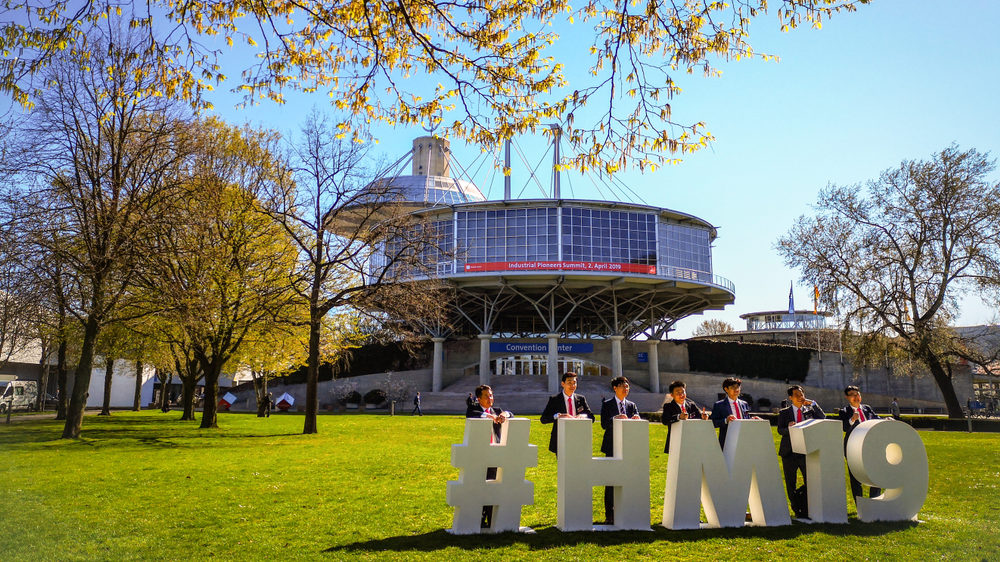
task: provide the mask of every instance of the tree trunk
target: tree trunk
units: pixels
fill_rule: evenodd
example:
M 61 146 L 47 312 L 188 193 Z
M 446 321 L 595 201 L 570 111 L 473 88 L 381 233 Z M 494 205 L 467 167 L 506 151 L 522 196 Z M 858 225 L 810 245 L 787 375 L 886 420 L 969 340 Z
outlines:
M 173 373 L 170 373 L 160 377 L 161 383 L 160 408 L 161 412 L 165 413 L 170 411 L 169 402 L 169 396 L 170 388 L 172 385 Z
M 110 409 L 111 393 L 115 359 L 111 358 L 105 358 L 106 367 L 105 372 L 105 377 L 103 389 L 103 402 L 101 412 L 97 415 L 106 416 L 110 416 Z
M 100 330 L 100 323 L 91 313 L 85 324 L 83 342 L 79 361 L 75 372 L 73 388 L 62 436 L 65 439 L 75 439 L 79 437 L 82 429 L 82 421 L 89 393 L 95 346 Z M 96 306 L 90 308 L 94 310 Z
M 945 402 L 949 418 L 965 419 L 965 413 L 955 391 L 952 379 L 945 370 L 939 359 L 935 353 L 929 349 L 921 349 L 917 354 L 929 368 L 941 392 Z
M 182 396 L 183 408 L 182 421 L 195 421 L 194 410 L 194 395 L 197 383 L 197 379 L 189 373 L 182 377 Z
M 257 417 L 265 417 L 266 412 L 265 399 L 267 395 L 266 377 L 259 377 L 254 374 L 253 379 L 256 400 L 257 408 Z
M 43 350 L 40 362 L 41 379 L 36 407 L 37 412 L 45 412 L 45 396 L 46 398 L 49 382 L 50 374 L 49 361 L 48 361 L 51 350 Z
M 318 434 L 317 420 L 318 408 L 318 377 L 320 342 L 320 329 L 322 316 L 314 304 L 310 310 L 310 321 L 309 344 L 307 366 L 306 391 L 305 417 L 303 434 Z M 315 289 L 317 285 L 314 285 L 313 303 L 318 301 L 318 293 Z
M 65 310 L 60 306 L 60 315 L 58 333 L 57 360 L 56 370 L 57 386 L 57 407 L 56 420 L 66 420 L 69 400 L 68 393 L 68 382 L 67 351 L 68 343 L 65 334 Z
M 200 428 L 217 428 L 218 380 L 222 369 L 223 363 L 218 361 L 214 361 L 205 367 L 204 397 L 205 403 L 203 409 L 203 413 Z
M 141 393 L 143 382 L 143 363 L 140 359 L 135 362 L 136 380 L 134 392 L 133 411 L 141 411 Z

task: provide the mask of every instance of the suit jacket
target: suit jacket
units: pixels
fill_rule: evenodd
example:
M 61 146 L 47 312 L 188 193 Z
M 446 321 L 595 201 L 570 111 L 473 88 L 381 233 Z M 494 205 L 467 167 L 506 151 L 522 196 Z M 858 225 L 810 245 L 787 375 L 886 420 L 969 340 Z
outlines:
M 670 429 L 673 424 L 678 421 L 681 413 L 681 407 L 673 400 L 664 404 L 661 416 L 661 422 L 668 427 L 668 431 L 666 443 L 664 449 L 664 453 L 669 453 L 670 435 Z M 690 419 L 701 419 L 701 415 L 697 404 L 691 400 L 685 400 L 684 407 Z
M 731 411 L 728 397 L 714 403 L 710 418 L 713 422 L 713 425 L 719 429 L 719 438 L 720 446 L 724 446 L 728 428 L 727 417 L 731 414 L 736 414 Z M 737 399 L 737 403 L 740 409 L 740 415 L 741 419 L 749 419 L 749 405 L 743 400 Z
M 794 410 L 794 406 L 789 406 L 778 411 L 777 431 L 781 436 L 778 452 L 780 456 L 794 455 L 790 442 L 789 430 L 788 423 L 795 421 Z M 812 406 L 804 407 L 802 411 L 803 421 L 810 419 L 825 419 L 825 414 L 819 405 L 814 402 Z
M 561 391 L 550 398 L 541 416 L 540 420 L 542 424 L 553 424 L 549 446 L 549 450 L 555 454 L 557 450 L 557 439 L 558 425 L 555 421 L 555 415 L 559 413 L 567 414 L 565 396 Z M 576 414 L 585 414 L 592 422 L 596 418 L 590 409 L 585 397 L 578 393 L 574 393 L 573 397 Z
M 484 413 L 486 412 L 478 401 L 474 405 L 470 405 L 467 409 L 466 414 L 466 418 L 482 418 Z M 498 423 L 493 423 L 493 430 L 497 443 L 499 443 L 501 436 L 501 430 L 502 424 Z M 499 415 L 502 413 L 506 413 L 508 417 L 511 417 L 511 413 L 505 411 L 495 405 L 488 409 L 489 412 L 495 415 Z
M 846 452 L 846 443 L 851 433 L 860 422 L 851 423 L 851 419 L 854 414 L 854 408 L 848 405 L 837 412 L 842 423 L 845 434 L 844 439 L 844 446 Z M 860 409 L 866 420 L 881 419 L 868 404 L 861 404 Z
M 607 456 L 611 456 L 614 454 L 613 445 L 613 420 L 615 416 L 619 414 L 616 397 L 603 401 L 601 411 L 601 426 L 605 430 L 600 451 Z M 625 415 L 629 418 L 638 414 L 638 409 L 635 403 L 626 399 L 623 403 L 625 407 Z

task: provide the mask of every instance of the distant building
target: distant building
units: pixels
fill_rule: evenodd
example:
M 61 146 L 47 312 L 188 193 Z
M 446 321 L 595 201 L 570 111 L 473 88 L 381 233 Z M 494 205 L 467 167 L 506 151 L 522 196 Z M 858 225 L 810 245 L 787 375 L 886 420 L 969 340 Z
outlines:
M 825 311 L 795 310 L 793 314 L 783 311 L 773 311 L 753 312 L 741 315 L 740 318 L 746 320 L 746 329 L 722 334 L 694 337 L 690 339 L 733 341 L 753 343 L 768 343 L 797 346 L 815 349 L 819 346 L 822 350 L 835 351 L 840 349 L 840 335 L 837 327 L 827 327 L 827 319 L 834 314 Z

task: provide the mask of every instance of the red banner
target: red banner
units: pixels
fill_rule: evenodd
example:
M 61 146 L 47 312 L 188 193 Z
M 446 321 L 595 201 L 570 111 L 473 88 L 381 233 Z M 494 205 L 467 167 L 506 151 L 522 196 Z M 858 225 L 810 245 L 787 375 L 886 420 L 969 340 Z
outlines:
M 575 261 L 571 262 L 563 261 L 520 261 L 516 262 L 493 262 L 471 263 L 465 264 L 464 272 L 515 271 L 530 271 L 563 270 L 598 272 L 656 274 L 656 265 L 651 265 L 624 263 L 615 263 Z

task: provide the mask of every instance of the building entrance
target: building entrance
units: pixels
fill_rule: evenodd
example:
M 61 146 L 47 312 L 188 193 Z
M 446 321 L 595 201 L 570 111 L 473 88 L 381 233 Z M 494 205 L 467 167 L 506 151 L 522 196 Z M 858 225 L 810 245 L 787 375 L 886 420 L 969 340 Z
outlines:
M 547 376 L 548 359 L 546 355 L 514 355 L 495 359 L 496 368 L 495 373 L 499 375 L 530 375 Z M 560 356 L 557 361 L 560 373 L 571 371 L 584 376 L 610 376 L 610 368 L 593 362 L 576 358 Z

